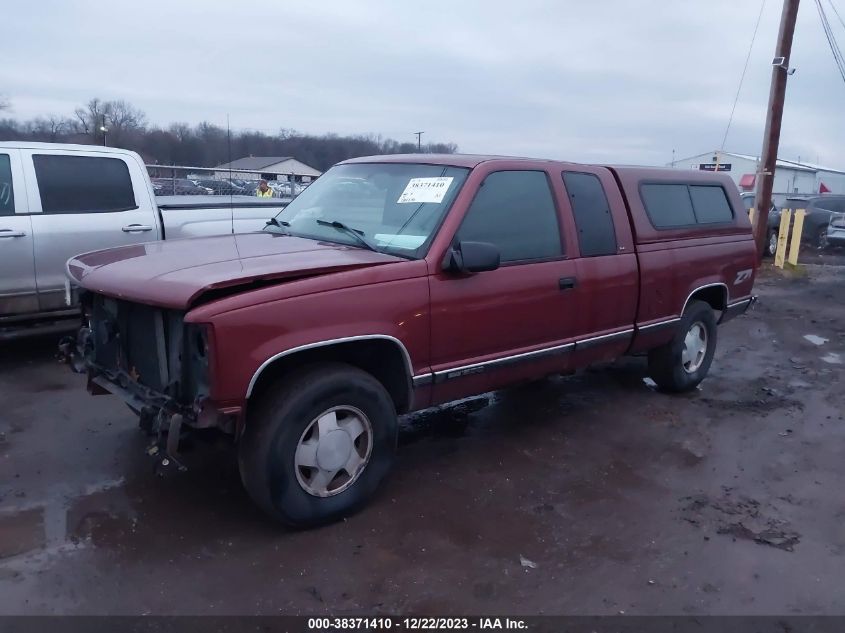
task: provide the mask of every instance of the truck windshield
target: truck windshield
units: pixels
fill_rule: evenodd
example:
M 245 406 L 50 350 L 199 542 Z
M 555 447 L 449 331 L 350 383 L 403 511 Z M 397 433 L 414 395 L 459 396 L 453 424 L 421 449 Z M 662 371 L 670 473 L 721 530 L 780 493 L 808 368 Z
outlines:
M 359 163 L 334 166 L 308 187 L 275 217 L 285 232 L 303 237 L 364 247 L 364 243 L 348 232 L 353 231 L 379 251 L 415 259 L 423 257 L 441 221 L 467 177 L 469 169 L 450 166 L 409 163 Z M 269 222 L 266 231 L 282 230 Z M 345 226 L 349 230 L 338 230 L 337 224 Z

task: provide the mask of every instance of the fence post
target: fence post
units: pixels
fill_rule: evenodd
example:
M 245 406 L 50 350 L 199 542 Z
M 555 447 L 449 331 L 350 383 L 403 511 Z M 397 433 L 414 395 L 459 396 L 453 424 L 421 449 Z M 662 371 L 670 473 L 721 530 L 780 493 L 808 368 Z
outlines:
M 775 266 L 782 269 L 784 267 L 789 231 L 791 220 L 791 210 L 785 208 L 781 213 L 777 247 L 775 258 Z
M 788 262 L 793 265 L 797 265 L 804 219 L 807 211 L 803 209 L 799 209 L 795 211 L 794 221 L 792 228 L 792 235 L 788 257 Z

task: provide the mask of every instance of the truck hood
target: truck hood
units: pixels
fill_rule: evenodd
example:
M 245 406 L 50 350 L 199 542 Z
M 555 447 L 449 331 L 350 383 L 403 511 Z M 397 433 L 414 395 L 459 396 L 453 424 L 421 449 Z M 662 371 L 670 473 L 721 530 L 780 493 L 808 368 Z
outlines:
M 172 309 L 186 309 L 195 304 L 203 294 L 216 290 L 254 284 L 263 284 L 401 261 L 398 257 L 344 245 L 264 232 L 153 242 L 92 252 L 76 256 L 67 262 L 68 276 L 83 288 L 114 297 Z

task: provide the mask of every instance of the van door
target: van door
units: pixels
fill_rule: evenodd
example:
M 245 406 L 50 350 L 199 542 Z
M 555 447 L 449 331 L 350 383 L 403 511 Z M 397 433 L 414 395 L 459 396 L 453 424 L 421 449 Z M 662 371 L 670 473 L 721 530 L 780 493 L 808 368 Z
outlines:
M 40 311 L 67 309 L 65 294 L 65 267 L 68 259 L 80 253 L 160 239 L 158 216 L 145 169 L 134 155 L 101 151 L 47 150 L 21 150 L 28 183 L 34 246 L 35 271 Z
M 28 213 L 27 200 L 20 160 L 20 150 L 1 150 L 0 155 L 0 318 L 38 312 L 38 303 L 34 264 L 34 250 L 31 223 Z

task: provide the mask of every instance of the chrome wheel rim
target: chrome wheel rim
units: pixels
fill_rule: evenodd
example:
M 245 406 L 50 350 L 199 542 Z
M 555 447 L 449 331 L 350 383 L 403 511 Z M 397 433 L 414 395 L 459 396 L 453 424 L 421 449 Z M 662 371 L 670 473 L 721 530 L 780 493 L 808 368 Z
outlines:
M 682 352 L 682 366 L 687 373 L 693 373 L 699 369 L 703 363 L 707 350 L 708 337 L 706 328 L 702 322 L 695 322 L 690 327 L 684 339 L 684 344 Z
M 817 242 L 817 247 L 819 250 L 823 250 L 827 248 L 828 243 L 827 234 L 827 227 L 820 230 Z
M 777 249 L 778 237 L 776 233 L 772 232 L 769 238 L 769 254 L 774 255 Z
M 355 483 L 367 466 L 372 451 L 373 441 L 372 425 L 367 416 L 357 408 L 345 405 L 328 409 L 316 417 L 309 423 L 299 439 L 294 458 L 294 468 L 298 482 L 304 491 L 313 496 L 326 497 L 341 493 Z

